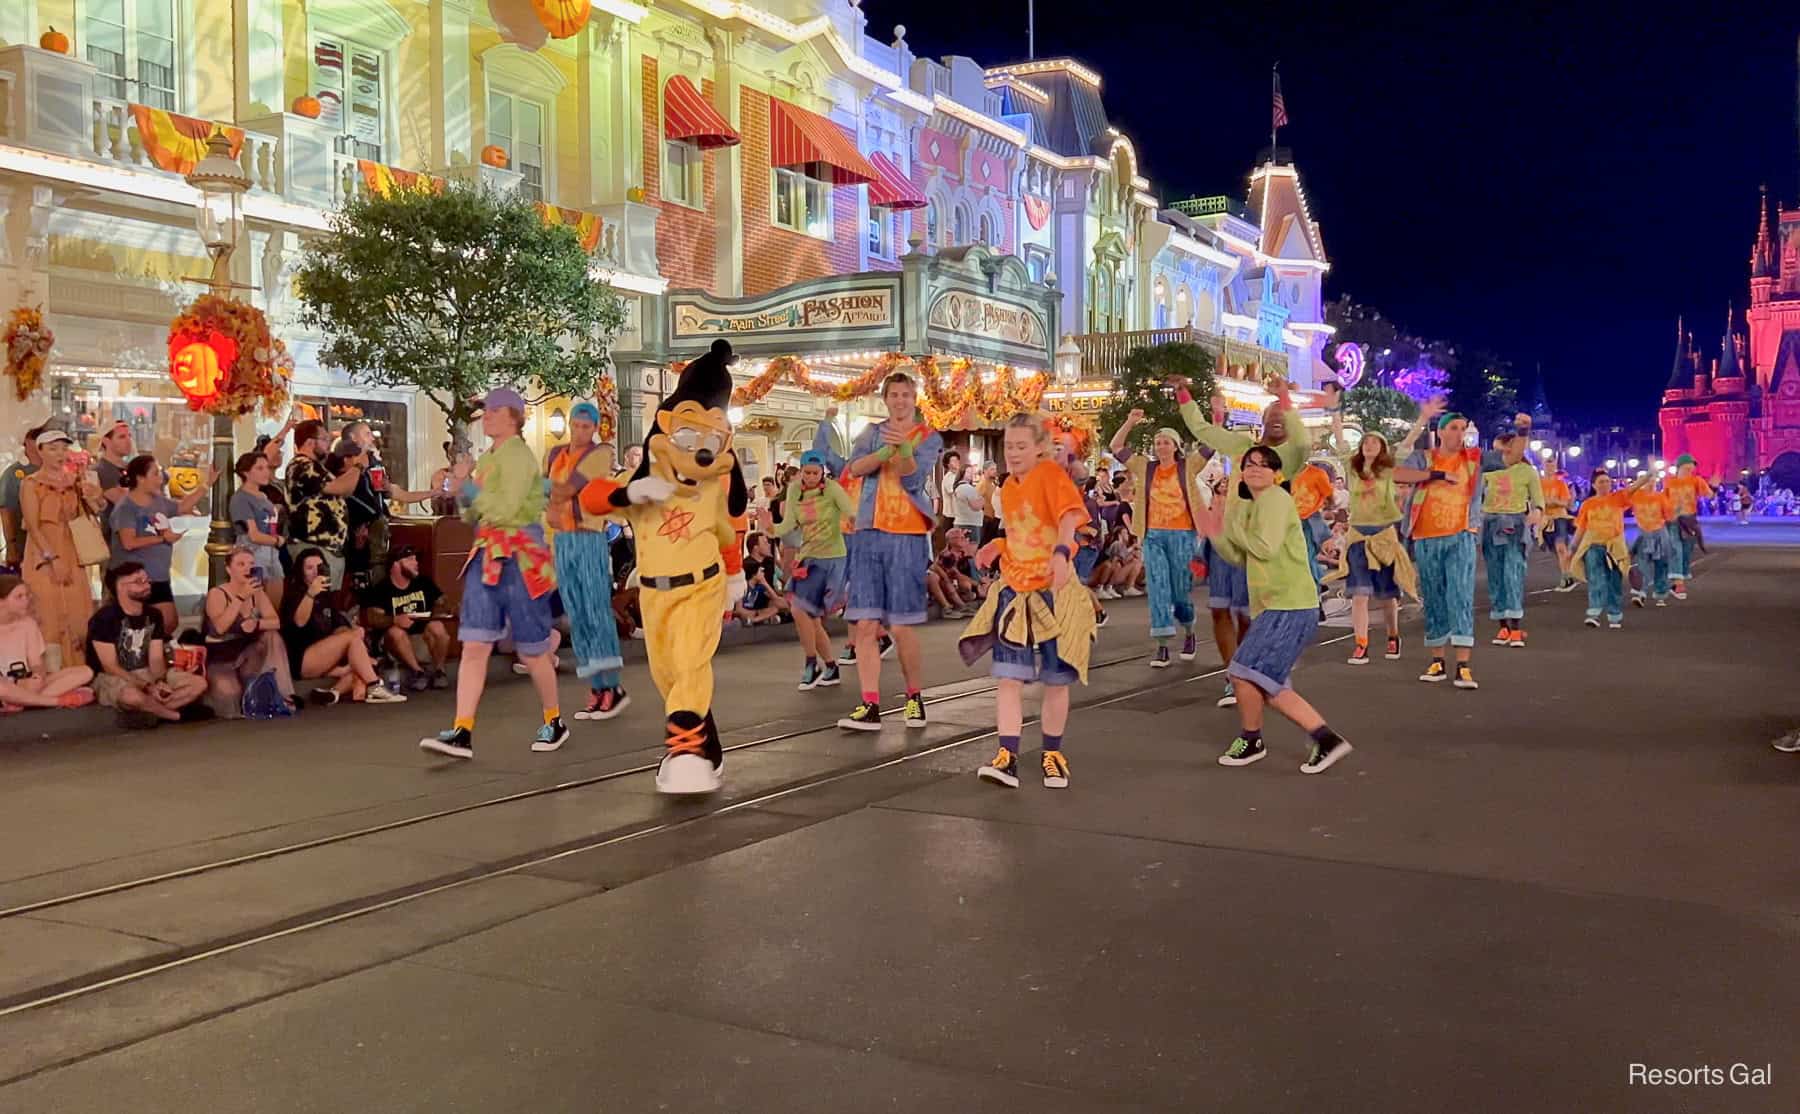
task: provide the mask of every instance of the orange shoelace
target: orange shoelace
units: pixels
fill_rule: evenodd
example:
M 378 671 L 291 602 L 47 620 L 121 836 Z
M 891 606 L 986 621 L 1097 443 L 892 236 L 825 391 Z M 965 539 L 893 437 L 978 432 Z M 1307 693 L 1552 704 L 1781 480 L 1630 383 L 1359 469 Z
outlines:
M 683 729 L 672 723 L 667 724 L 668 735 L 666 743 L 670 755 L 688 754 L 703 755 L 707 735 L 704 722 L 690 729 Z

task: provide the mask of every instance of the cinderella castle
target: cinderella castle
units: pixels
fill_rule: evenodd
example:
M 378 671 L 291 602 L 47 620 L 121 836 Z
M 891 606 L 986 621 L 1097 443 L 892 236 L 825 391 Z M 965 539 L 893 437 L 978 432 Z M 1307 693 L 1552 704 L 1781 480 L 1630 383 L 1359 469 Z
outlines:
M 1740 334 L 1735 314 L 1729 312 L 1718 357 L 1708 362 L 1694 347 L 1692 337 L 1678 326 L 1674 364 L 1659 414 L 1664 459 L 1672 461 L 1684 452 L 1695 457 L 1700 475 L 1729 482 L 1767 471 L 1775 484 L 1800 492 L 1800 208 L 1771 208 L 1765 187 L 1750 265 L 1750 303 L 1745 315 L 1746 334 Z
M 1758 214 L 1758 227 L 1750 258 L 1750 303 L 1744 317 L 1745 333 L 1740 333 L 1735 313 L 1728 312 L 1718 357 L 1709 362 L 1695 348 L 1692 337 L 1678 325 L 1674 362 L 1659 414 L 1664 459 L 1672 461 L 1684 452 L 1694 456 L 1700 475 L 1728 482 L 1766 473 L 1776 485 L 1800 492 L 1800 208 L 1771 207 L 1765 186 Z

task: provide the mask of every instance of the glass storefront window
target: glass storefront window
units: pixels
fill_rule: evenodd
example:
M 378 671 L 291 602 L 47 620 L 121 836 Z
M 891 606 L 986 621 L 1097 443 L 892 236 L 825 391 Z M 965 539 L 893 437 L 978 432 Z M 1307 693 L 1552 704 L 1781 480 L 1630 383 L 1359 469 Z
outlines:
M 334 443 L 347 425 L 357 421 L 366 421 L 369 425 L 389 483 L 403 487 L 410 487 L 409 429 L 407 407 L 404 403 L 306 393 L 295 395 L 295 402 L 301 406 L 303 419 L 324 420 Z

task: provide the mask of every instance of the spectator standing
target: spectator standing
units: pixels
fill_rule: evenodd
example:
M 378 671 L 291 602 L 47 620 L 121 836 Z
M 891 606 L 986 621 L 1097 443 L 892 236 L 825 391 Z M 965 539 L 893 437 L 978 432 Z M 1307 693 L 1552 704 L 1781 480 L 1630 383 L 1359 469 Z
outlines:
M 204 602 L 202 628 L 207 654 L 207 679 L 210 699 L 217 713 L 226 718 L 241 718 L 244 685 L 264 672 L 273 672 L 280 695 L 292 705 L 296 704 L 288 656 L 280 632 L 280 620 L 258 577 L 258 556 L 254 547 L 239 544 L 226 559 L 227 582 L 209 589 Z
M 386 560 L 388 547 L 388 527 L 392 504 L 427 503 L 434 497 L 431 490 L 411 491 L 393 484 L 380 457 L 374 433 L 368 422 L 357 420 L 345 425 L 338 451 L 347 460 L 360 458 L 363 464 L 357 483 L 346 499 L 348 512 L 349 542 L 346 552 L 346 562 L 354 581 L 360 586 L 369 580 L 373 568 Z
M 977 485 L 982 504 L 983 522 L 979 541 L 982 546 L 997 538 L 1004 536 L 1004 530 L 1001 522 L 998 500 L 1002 477 L 1000 476 L 997 462 L 989 461 L 983 465 Z
M 15 711 L 25 708 L 80 707 L 93 702 L 95 696 L 87 686 L 93 677 L 93 671 L 84 664 L 70 664 L 54 671 L 48 670 L 44 659 L 46 643 L 33 615 L 31 590 L 18 577 L 0 576 L 0 710 Z
M 78 518 L 95 514 L 105 503 L 96 485 L 73 474 L 68 456 L 72 441 L 66 432 L 50 428 L 35 438 L 42 466 L 21 482 L 21 504 L 26 541 L 21 575 L 32 594 L 40 625 L 48 644 L 58 647 L 57 666 L 72 664 L 80 657 L 93 604 L 87 571 L 80 563 L 71 525 Z
M 290 555 L 296 563 L 301 550 L 317 548 L 325 562 L 330 585 L 343 583 L 348 527 L 347 496 L 359 486 L 362 468 L 359 463 L 348 464 L 340 475 L 332 476 L 324 464 L 329 440 L 323 423 L 314 419 L 301 422 L 295 429 L 295 456 L 286 473 L 287 491 L 293 517 L 287 543 Z
M 0 476 L 0 529 L 4 536 L 6 565 L 17 567 L 22 566 L 24 553 L 24 533 L 22 507 L 22 486 L 25 479 L 39 469 L 41 460 L 35 439 L 46 431 L 44 426 L 29 429 L 24 436 L 20 457 L 6 468 L 4 476 Z
M 110 511 L 113 530 L 110 565 L 115 567 L 129 561 L 141 564 L 151 579 L 152 592 L 148 602 L 160 615 L 165 632 L 174 632 L 179 626 L 172 586 L 172 564 L 175 545 L 182 535 L 172 528 L 173 517 L 191 515 L 216 478 L 216 470 L 209 467 L 205 482 L 178 502 L 162 494 L 164 478 L 162 470 L 153 455 L 141 454 L 128 461 L 121 480 L 127 495 Z
M 100 439 L 101 452 L 95 463 L 98 485 L 109 506 L 100 518 L 106 535 L 110 540 L 112 533 L 110 509 L 117 506 L 126 496 L 127 490 L 123 481 L 125 467 L 133 456 L 133 436 L 128 422 L 121 420 L 114 423 Z
M 381 682 L 367 648 L 363 631 L 331 606 L 329 564 L 320 550 L 310 547 L 296 555 L 293 576 L 288 579 L 280 611 L 281 629 L 288 653 L 291 676 L 302 679 L 333 678 L 333 685 L 313 691 L 316 702 L 335 705 L 347 693 L 353 702 L 386 703 L 405 702 L 406 696 L 387 689 Z
M 419 556 L 414 548 L 406 545 L 391 555 L 386 575 L 362 592 L 363 624 L 370 631 L 380 632 L 382 647 L 408 670 L 404 688 L 416 692 L 431 688 L 447 688 L 449 683 L 445 670 L 452 639 L 445 622 L 435 614 L 443 593 L 431 578 L 421 574 Z M 422 638 L 431 666 L 425 670 L 412 641 L 414 636 Z
M 980 537 L 987 516 L 981 490 L 977 483 L 978 471 L 972 464 L 963 468 L 946 504 L 952 509 L 952 527 L 966 530 L 971 538 Z
M 264 453 L 252 451 L 239 456 L 234 469 L 240 480 L 240 488 L 231 498 L 229 508 L 236 544 L 250 548 L 258 575 L 260 589 L 272 602 L 283 596 L 283 570 L 279 555 L 284 541 L 280 533 L 280 511 L 267 493 L 273 468 Z
M 943 468 L 937 491 L 940 516 L 940 542 L 944 531 L 957 524 L 955 520 L 956 504 L 955 493 L 963 478 L 964 459 L 960 451 L 951 448 L 942 456 Z
M 109 569 L 106 575 L 107 591 L 113 600 L 92 615 L 87 628 L 87 664 L 94 674 L 94 690 L 101 704 L 127 711 L 142 712 L 170 722 L 181 720 L 181 709 L 205 695 L 207 682 L 193 673 L 167 671 L 165 653 L 166 633 L 157 610 L 148 605 L 153 585 L 143 565 L 132 559 Z

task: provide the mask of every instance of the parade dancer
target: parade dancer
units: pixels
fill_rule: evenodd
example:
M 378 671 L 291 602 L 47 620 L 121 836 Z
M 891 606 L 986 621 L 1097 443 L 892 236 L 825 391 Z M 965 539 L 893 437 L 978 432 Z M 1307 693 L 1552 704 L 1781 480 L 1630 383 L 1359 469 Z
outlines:
M 1527 639 L 1523 624 L 1526 579 L 1530 542 L 1541 520 L 1544 494 L 1537 468 L 1524 458 L 1529 441 L 1524 433 L 1504 432 L 1495 439 L 1500 468 L 1484 468 L 1482 476 L 1482 550 L 1486 567 L 1491 619 L 1500 623 L 1493 645 L 1524 649 Z
M 1593 493 L 1582 502 L 1575 520 L 1576 535 L 1571 567 L 1577 577 L 1587 583 L 1588 605 L 1584 622 L 1587 627 L 1598 628 L 1603 613 L 1610 629 L 1620 629 L 1622 625 L 1625 582 L 1629 576 L 1632 558 L 1624 540 L 1624 515 L 1631 505 L 1632 492 L 1648 485 L 1649 477 L 1642 477 L 1627 491 L 1614 491 L 1611 475 L 1603 468 L 1594 468 L 1591 479 Z
M 1415 489 L 1411 535 L 1425 613 L 1425 645 L 1432 653 L 1432 662 L 1419 680 L 1436 684 L 1450 678 L 1445 658 L 1447 644 L 1456 657 L 1455 688 L 1478 689 L 1470 661 L 1474 639 L 1474 584 L 1482 454 L 1478 448 L 1463 446 L 1468 420 L 1459 413 L 1445 413 L 1437 419 L 1440 447 L 1414 454 L 1407 466 L 1427 472 L 1428 478 Z
M 996 719 L 1000 748 L 992 761 L 977 771 L 982 780 L 1012 788 L 1018 787 L 1018 755 L 1023 719 L 1022 697 L 1025 684 L 1041 683 L 1042 776 L 1045 788 L 1067 788 L 1070 768 L 1062 752 L 1073 682 L 1085 682 L 1096 620 L 1090 593 L 1072 571 L 1077 529 L 1089 519 L 1084 500 L 1062 465 L 1049 458 L 1051 440 L 1041 421 L 1031 414 L 1019 414 L 1009 420 L 1002 438 L 1008 478 L 999 492 L 1007 536 L 991 541 L 977 553 L 977 564 L 984 569 L 999 564 L 1000 578 L 958 640 L 963 663 L 971 665 L 985 654 L 992 654 L 991 675 L 997 680 Z
M 1687 586 L 1696 552 L 1704 552 L 1704 540 L 1698 513 L 1700 499 L 1713 497 L 1716 491 L 1705 479 L 1695 475 L 1696 459 L 1685 452 L 1676 459 L 1676 475 L 1665 480 L 1664 488 L 1672 502 L 1675 519 L 1674 530 L 1677 543 L 1671 567 L 1672 594 L 1679 600 L 1687 599 Z
M 672 795 L 708 793 L 720 788 L 724 749 L 713 714 L 714 682 L 712 662 L 722 632 L 722 618 L 744 596 L 743 547 L 734 524 L 747 511 L 748 499 L 740 467 L 731 449 L 732 431 L 727 409 L 732 388 L 730 344 L 718 339 L 705 354 L 684 368 L 675 390 L 660 401 L 639 468 L 628 483 L 605 477 L 588 482 L 579 495 L 583 511 L 593 515 L 620 514 L 631 524 L 636 541 L 642 615 L 649 668 L 665 704 L 664 753 L 654 781 L 659 792 Z
M 1150 634 L 1158 646 L 1150 667 L 1166 669 L 1171 660 L 1168 642 L 1180 628 L 1184 635 L 1180 653 L 1181 661 L 1192 661 L 1197 653 L 1196 617 L 1191 598 L 1193 576 L 1190 563 L 1195 553 L 1197 538 L 1192 497 L 1193 481 L 1206 462 L 1183 454 L 1179 434 L 1166 427 L 1155 431 L 1150 459 L 1136 453 L 1127 443 L 1132 432 L 1147 419 L 1143 410 L 1134 408 L 1112 438 L 1109 446 L 1115 458 L 1125 465 L 1132 484 L 1132 522 L 1141 537 L 1150 615 Z
M 510 638 L 541 701 L 543 718 L 530 749 L 543 753 L 558 750 L 571 735 L 559 709 L 553 653 L 557 643 L 549 598 L 556 585 L 554 558 L 544 539 L 545 486 L 534 454 L 521 436 L 526 405 L 516 390 L 503 387 L 490 391 L 483 402 L 482 426 L 492 445 L 471 470 L 464 456 L 452 476 L 460 485 L 459 502 L 477 529 L 463 573 L 458 636 L 462 643 L 453 727 L 419 742 L 421 749 L 461 759 L 473 758 L 473 731 L 494 644 Z
M 816 427 L 813 450 L 821 454 L 829 474 L 837 480 L 855 508 L 859 508 L 864 477 L 849 473 L 848 460 L 834 439 L 836 432 L 834 424 L 839 409 L 835 406 L 827 406 L 824 420 Z M 846 576 L 848 575 L 849 557 L 856 548 L 856 513 L 855 509 L 842 520 L 842 532 L 846 550 Z M 855 666 L 856 649 L 853 635 L 847 637 L 837 659 L 839 666 Z M 878 646 L 881 659 L 890 658 L 896 645 L 886 627 L 878 630 Z
M 1166 382 L 1175 389 L 1180 412 L 1191 433 L 1202 444 L 1237 461 L 1254 443 L 1273 448 L 1281 460 L 1284 477 L 1297 476 L 1310 452 L 1310 436 L 1292 403 L 1287 382 L 1278 378 L 1273 385 L 1277 400 L 1264 410 L 1261 441 L 1253 442 L 1248 435 L 1224 428 L 1225 406 L 1223 395 L 1216 394 L 1209 400 L 1212 413 L 1210 423 L 1190 393 L 1188 380 L 1177 375 Z M 1209 602 L 1215 643 L 1222 661 L 1232 660 L 1252 621 L 1248 583 L 1242 565 L 1223 556 L 1208 540 L 1206 560 Z M 1217 706 L 1230 707 L 1237 702 L 1236 688 L 1229 683 Z M 1226 485 L 1226 502 L 1239 497 L 1240 485 Z
M 1541 532 L 1545 544 L 1554 550 L 1558 564 L 1560 577 L 1556 592 L 1572 592 L 1578 584 L 1571 570 L 1571 558 L 1573 546 L 1574 524 L 1571 508 L 1574 503 L 1573 493 L 1563 470 L 1556 469 L 1540 480 L 1544 497 L 1544 510 Z
M 856 510 L 845 488 L 826 475 L 824 455 L 810 450 L 801 456 L 800 468 L 788 488 L 784 513 L 798 523 L 802 538 L 796 565 L 789 582 L 791 612 L 805 657 L 799 691 L 840 685 L 840 667 L 833 655 L 830 637 L 824 625 L 824 617 L 844 605 L 847 555 L 842 522 Z
M 573 715 L 578 720 L 607 720 L 619 714 L 631 701 L 621 682 L 622 653 L 611 599 L 613 580 L 606 518 L 586 515 L 579 504 L 579 492 L 590 480 L 613 476 L 611 452 L 596 439 L 600 418 L 598 407 L 592 402 L 579 402 L 570 411 L 568 445 L 554 447 L 547 456 L 546 472 L 550 482 L 548 520 L 555 531 L 552 542 L 561 600 L 570 625 L 578 676 L 588 681 L 590 693 L 585 707 Z
M 1348 664 L 1358 666 L 1370 663 L 1369 630 L 1371 599 L 1381 602 L 1386 630 L 1385 659 L 1400 660 L 1402 643 L 1399 631 L 1399 607 L 1402 590 L 1417 598 L 1417 577 L 1399 528 L 1403 520 L 1396 484 L 1400 479 L 1414 484 L 1430 478 L 1425 471 L 1397 468 L 1394 459 L 1407 456 L 1433 415 L 1429 407 L 1421 407 L 1420 414 L 1396 450 L 1379 432 L 1365 432 L 1355 447 L 1345 446 L 1340 402 L 1333 410 L 1332 439 L 1342 453 L 1350 500 L 1350 527 L 1336 570 L 1321 577 L 1323 584 L 1345 579 L 1350 596 L 1354 642 Z
M 1272 446 L 1256 445 L 1241 457 L 1235 498 L 1216 499 L 1200 514 L 1200 529 L 1225 558 L 1246 568 L 1254 617 L 1248 633 L 1231 660 L 1227 673 L 1237 692 L 1240 731 L 1217 762 L 1227 767 L 1248 766 L 1267 755 L 1262 736 L 1265 705 L 1271 707 L 1310 735 L 1310 756 L 1299 768 L 1305 774 L 1322 773 L 1352 751 L 1350 743 L 1330 728 L 1317 710 L 1294 690 L 1290 680 L 1293 668 L 1318 631 L 1317 591 L 1308 569 L 1303 528 L 1282 474 L 1282 457 Z
M 931 559 L 930 532 L 934 517 L 925 486 L 935 481 L 937 459 L 942 450 L 942 438 L 918 417 L 916 382 L 897 371 L 885 379 L 881 393 L 889 417 L 871 424 L 857 437 L 848 456 L 847 474 L 863 478 L 856 522 L 856 540 L 849 555 L 847 620 L 853 624 L 861 702 L 837 724 L 847 730 L 880 731 L 881 629 L 885 624 L 897 646 L 905 683 L 904 717 L 907 728 L 923 729 L 927 722 L 921 690 L 922 660 L 916 627 L 928 618 L 926 571 Z
M 1644 484 L 1632 486 L 1630 503 L 1638 532 L 1631 548 L 1633 563 L 1649 581 L 1648 594 L 1653 595 L 1656 607 L 1666 607 L 1671 588 L 1670 573 L 1676 559 L 1679 543 L 1671 524 L 1674 516 L 1672 498 L 1665 492 L 1655 490 L 1646 474 Z M 1646 606 L 1646 591 L 1641 582 L 1632 586 L 1632 603 L 1639 608 Z

